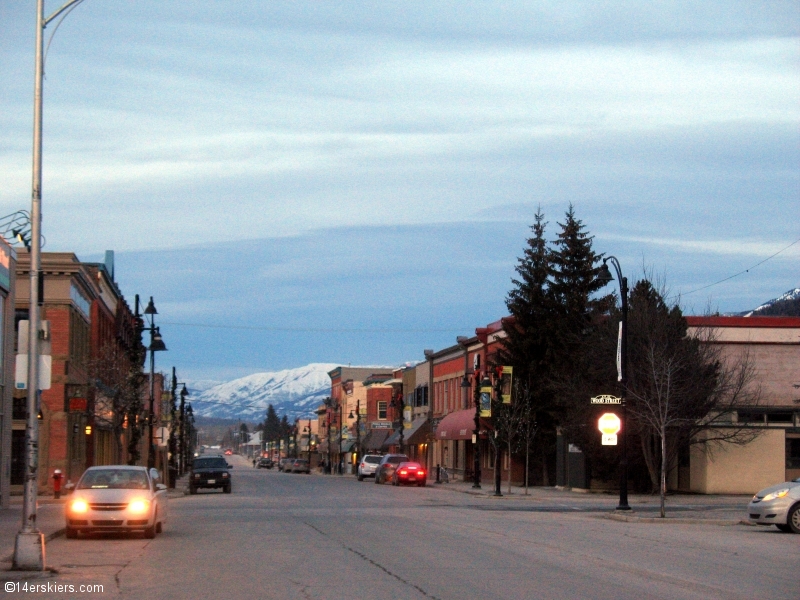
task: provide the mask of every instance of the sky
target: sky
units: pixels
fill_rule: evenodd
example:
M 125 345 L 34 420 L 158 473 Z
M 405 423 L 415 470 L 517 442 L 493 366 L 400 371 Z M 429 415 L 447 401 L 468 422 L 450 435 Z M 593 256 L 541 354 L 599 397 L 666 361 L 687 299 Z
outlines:
M 115 278 L 131 306 L 135 294 L 154 299 L 168 352 L 157 356 L 159 369 L 177 368 L 180 378 L 220 380 L 317 362 L 393 365 L 422 359 L 424 348 L 441 349 L 506 314 L 505 299 L 538 206 L 544 212 L 552 239 L 570 204 L 594 238 L 594 250 L 618 258 L 630 282 L 649 272 L 659 277 L 688 314 L 745 311 L 800 285 L 800 5 L 796 1 L 612 2 L 272 2 L 83 0 L 59 26 L 48 48 L 44 94 L 42 228 L 46 251 L 71 251 L 86 261 L 101 261 L 105 250 L 115 250 Z M 35 1 L 2 0 L 0 9 L 0 216 L 30 209 Z M 48 16 L 63 3 L 46 2 Z

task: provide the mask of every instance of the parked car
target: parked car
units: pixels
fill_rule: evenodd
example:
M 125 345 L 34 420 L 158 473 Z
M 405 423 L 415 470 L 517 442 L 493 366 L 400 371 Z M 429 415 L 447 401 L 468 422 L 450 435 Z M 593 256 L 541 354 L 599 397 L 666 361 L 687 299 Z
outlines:
M 272 469 L 274 465 L 274 463 L 271 458 L 263 457 L 258 461 L 257 466 L 257 468 L 263 468 Z
M 289 472 L 286 467 L 295 459 L 289 458 L 282 458 L 278 463 L 278 470 L 284 472 Z
M 303 473 L 310 474 L 310 468 L 308 460 L 304 459 L 290 459 L 290 461 L 284 468 L 285 472 L 299 473 Z
M 189 480 L 189 490 L 190 494 L 196 494 L 198 489 L 203 488 L 222 488 L 224 493 L 231 493 L 232 487 L 232 479 L 229 471 L 232 467 L 227 462 L 223 456 L 205 456 L 195 458 L 191 470 Z
M 388 454 L 383 456 L 376 470 L 375 479 L 375 484 L 381 484 L 390 481 L 394 474 L 396 467 L 401 463 L 409 461 L 409 457 L 404 454 Z
M 427 473 L 423 466 L 415 462 L 401 462 L 396 468 L 392 477 L 392 484 L 396 486 L 404 484 L 411 484 L 419 486 L 425 486 L 427 481 Z
M 360 459 L 357 469 L 357 480 L 362 482 L 365 477 L 375 477 L 375 474 L 382 457 L 379 455 L 365 455 Z
M 233 454 L 233 451 L 231 449 L 227 449 L 224 451 L 224 455 L 229 456 Z
M 153 468 L 149 470 L 145 467 L 121 465 L 92 466 L 85 471 L 65 505 L 66 537 L 71 539 L 78 538 L 78 533 L 143 531 L 145 538 L 154 538 L 156 534 L 161 532 L 168 515 L 167 486 L 158 482 L 160 478 L 158 471 Z
M 748 506 L 749 519 L 759 525 L 774 525 L 780 530 L 784 532 L 800 533 L 800 477 L 791 481 L 775 485 L 764 489 L 755 494 Z

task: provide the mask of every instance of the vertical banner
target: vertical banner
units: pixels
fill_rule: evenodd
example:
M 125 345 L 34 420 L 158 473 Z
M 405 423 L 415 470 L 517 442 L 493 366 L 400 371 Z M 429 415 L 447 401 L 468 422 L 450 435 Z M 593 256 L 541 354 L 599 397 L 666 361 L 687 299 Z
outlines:
M 480 387 L 480 417 L 491 417 L 491 404 L 492 386 Z
M 501 398 L 503 404 L 510 404 L 512 399 L 513 379 L 513 367 L 509 366 L 502 366 L 501 383 Z

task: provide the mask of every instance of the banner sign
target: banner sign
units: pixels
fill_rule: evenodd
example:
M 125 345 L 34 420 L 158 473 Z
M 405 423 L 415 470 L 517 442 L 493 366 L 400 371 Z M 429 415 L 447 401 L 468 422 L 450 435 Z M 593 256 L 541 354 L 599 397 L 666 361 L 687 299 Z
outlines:
M 503 404 L 511 404 L 511 397 L 513 386 L 513 366 L 503 366 L 501 376 L 501 399 Z
M 622 342 L 623 324 L 620 320 L 618 331 L 618 341 L 616 357 L 616 363 L 618 375 L 618 381 L 622 381 L 622 359 L 621 361 L 622 353 Z
M 492 386 L 480 387 L 480 417 L 491 417 L 491 402 Z

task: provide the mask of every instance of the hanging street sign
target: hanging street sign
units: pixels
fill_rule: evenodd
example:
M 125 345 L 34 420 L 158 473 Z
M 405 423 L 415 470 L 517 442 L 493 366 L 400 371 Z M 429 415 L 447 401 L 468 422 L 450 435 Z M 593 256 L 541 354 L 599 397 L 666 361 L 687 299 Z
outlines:
M 618 381 L 622 381 L 622 344 L 623 324 L 620 320 L 618 331 L 618 340 L 616 358 L 616 362 L 618 377 Z
M 591 404 L 598 404 L 602 405 L 611 404 L 622 404 L 621 398 L 609 395 L 599 395 L 601 396 L 591 397 Z

